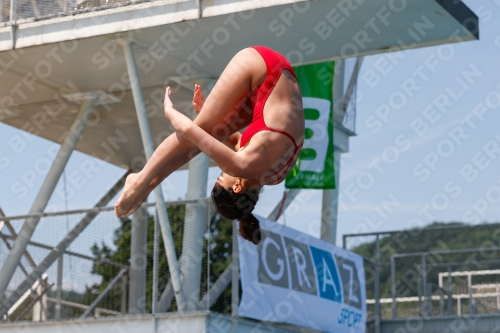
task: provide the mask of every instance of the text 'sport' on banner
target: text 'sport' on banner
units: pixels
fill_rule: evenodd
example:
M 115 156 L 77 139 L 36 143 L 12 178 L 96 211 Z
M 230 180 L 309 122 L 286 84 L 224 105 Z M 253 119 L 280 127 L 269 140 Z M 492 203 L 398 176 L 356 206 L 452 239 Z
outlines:
M 257 246 L 239 237 L 239 253 L 242 290 L 242 296 L 239 308 L 239 315 L 269 322 L 282 322 L 307 327 L 326 332 L 348 333 L 358 333 L 365 332 L 366 320 L 366 303 L 365 274 L 362 257 L 354 253 L 258 216 L 262 233 L 262 242 Z
M 333 94 L 332 90 L 333 84 L 334 62 L 316 64 L 294 67 L 299 83 L 302 94 L 305 120 L 304 144 L 300 155 L 295 166 L 287 176 L 285 186 L 288 188 L 335 189 L 334 165 L 333 118 Z

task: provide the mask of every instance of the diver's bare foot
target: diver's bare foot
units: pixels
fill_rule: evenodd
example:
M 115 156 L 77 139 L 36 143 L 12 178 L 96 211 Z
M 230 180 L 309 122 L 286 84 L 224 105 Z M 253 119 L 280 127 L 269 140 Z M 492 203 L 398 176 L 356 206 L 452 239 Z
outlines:
M 146 189 L 141 195 L 138 200 L 134 203 L 133 207 L 127 212 L 126 211 L 125 215 L 128 216 L 136 212 L 138 209 L 144 202 L 148 197 L 151 192 L 153 191 L 156 186 L 157 185 L 152 185 L 154 181 L 146 188 Z
M 129 215 L 128 213 L 146 189 L 146 186 L 143 185 L 138 181 L 139 177 L 139 173 L 133 173 L 126 177 L 124 188 L 120 197 L 115 204 L 115 213 L 117 217 L 125 217 Z

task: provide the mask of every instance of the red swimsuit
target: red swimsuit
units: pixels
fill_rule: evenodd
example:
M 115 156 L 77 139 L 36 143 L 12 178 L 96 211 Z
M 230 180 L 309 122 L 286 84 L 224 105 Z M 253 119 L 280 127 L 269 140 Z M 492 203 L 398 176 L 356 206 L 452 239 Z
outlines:
M 280 133 L 291 139 L 295 147 L 292 155 L 290 159 L 280 167 L 271 175 L 264 178 L 265 179 L 276 177 L 278 178 L 271 183 L 280 183 L 286 176 L 293 166 L 292 163 L 295 157 L 300 151 L 303 144 L 297 145 L 295 139 L 287 132 L 269 127 L 265 124 L 263 112 L 266 101 L 277 83 L 283 70 L 288 70 L 297 79 L 293 69 L 284 56 L 266 47 L 260 46 L 253 46 L 253 48 L 259 52 L 266 64 L 267 70 L 266 78 L 253 93 L 251 98 L 255 100 L 253 111 L 253 115 L 251 123 L 242 134 L 240 142 L 240 147 L 244 147 L 254 135 L 261 131 L 267 130 Z

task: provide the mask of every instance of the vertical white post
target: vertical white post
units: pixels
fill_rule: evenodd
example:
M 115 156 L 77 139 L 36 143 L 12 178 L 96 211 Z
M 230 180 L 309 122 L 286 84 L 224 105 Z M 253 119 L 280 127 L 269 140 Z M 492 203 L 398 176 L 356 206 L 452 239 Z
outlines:
M 61 318 L 61 310 L 62 290 L 62 285 L 63 265 L 63 255 L 61 255 L 58 260 L 57 273 L 57 284 L 56 295 L 55 316 L 56 320 L 60 320 Z
M 154 191 L 155 198 L 160 227 L 165 247 L 172 284 L 178 307 L 180 311 L 185 311 L 186 304 L 182 289 L 182 281 L 176 254 L 165 202 L 161 186 L 157 186 Z M 133 51 L 131 40 L 126 40 L 123 44 L 128 72 L 134 100 L 141 135 L 144 147 L 146 158 L 149 159 L 152 155 L 154 150 L 152 138 L 145 107 L 141 88 Z
M 338 201 L 339 190 L 338 189 L 339 185 L 340 165 L 341 164 L 337 162 L 340 160 L 340 150 L 335 149 L 333 158 L 335 162 L 334 165 L 334 169 L 336 188 L 329 190 L 323 190 L 322 203 L 321 232 L 321 239 L 336 245 L 337 229 Z
M 45 292 L 44 294 L 44 290 L 47 286 L 47 276 L 45 273 L 44 275 L 40 280 L 40 282 L 36 289 L 35 287 L 36 295 L 36 296 L 41 295 L 43 292 L 43 296 L 34 304 L 32 309 L 33 313 L 32 317 L 33 321 L 37 322 L 44 321 L 48 318 L 46 318 L 47 302 L 47 297 Z
M 51 167 L 46 177 L 30 210 L 28 215 L 32 215 L 39 214 L 43 212 L 72 153 L 83 131 L 97 99 L 96 95 L 90 95 L 90 97 L 83 100 L 81 107 L 63 142 Z M 40 219 L 39 217 L 27 218 L 0 272 L 0 299 L 4 294 L 6 289 L 22 256 L 26 249 L 32 235 Z
M 238 240 L 238 234 L 237 221 L 233 221 L 232 247 L 232 265 L 231 263 L 232 271 L 232 291 L 231 314 L 234 318 L 238 316 L 239 292 L 239 263 Z
M 153 276 L 152 297 L 152 313 L 154 316 L 158 311 L 158 291 L 159 255 L 159 221 L 157 213 L 155 213 L 154 220 L 154 234 L 153 239 L 154 237 L 153 243 L 154 241 L 153 250 Z
M 15 12 L 16 2 L 15 0 L 11 0 L 10 15 L 10 21 L 13 22 L 15 21 Z
M 187 301 L 187 309 L 191 311 L 197 310 L 199 300 L 202 265 L 204 237 L 207 223 L 206 203 L 186 203 L 182 253 L 180 267 L 183 283 L 183 291 Z M 189 162 L 189 171 L 187 195 L 186 200 L 205 198 L 207 194 L 207 190 L 209 159 L 205 154 L 200 153 Z
M 496 298 L 497 304 L 497 310 L 499 310 L 500 312 L 500 288 L 497 287 L 496 290 L 497 294 Z
M 334 172 L 336 188 L 331 190 L 323 190 L 322 205 L 321 230 L 321 239 L 336 245 L 337 223 L 338 203 L 340 167 L 340 154 L 341 152 L 335 144 L 335 137 L 334 139 L 334 156 L 330 157 L 334 159 Z M 342 124 L 344 113 L 343 107 L 344 95 L 344 69 L 345 65 L 343 60 L 339 60 L 335 62 L 333 81 L 333 114 L 335 123 Z
M 144 314 L 145 312 L 146 295 L 147 253 L 147 238 L 148 228 L 147 213 L 146 209 L 141 207 L 133 214 L 131 229 L 131 255 L 129 277 L 130 277 L 129 290 L 129 313 L 134 314 Z

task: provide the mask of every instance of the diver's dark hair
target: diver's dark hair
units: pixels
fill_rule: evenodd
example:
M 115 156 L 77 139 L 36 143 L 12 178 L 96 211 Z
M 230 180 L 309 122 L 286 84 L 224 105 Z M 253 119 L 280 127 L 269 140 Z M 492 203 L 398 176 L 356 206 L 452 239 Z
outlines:
M 245 239 L 257 244 L 261 241 L 261 232 L 258 219 L 251 213 L 253 210 L 259 198 L 260 187 L 256 187 L 248 189 L 241 193 L 235 193 L 232 188 L 226 189 L 222 185 L 215 183 L 211 196 L 213 201 L 216 206 L 219 213 L 228 219 L 239 220 L 239 234 Z

